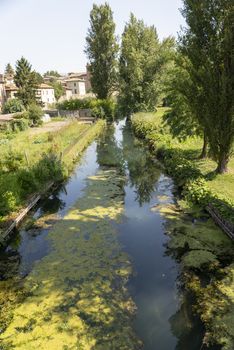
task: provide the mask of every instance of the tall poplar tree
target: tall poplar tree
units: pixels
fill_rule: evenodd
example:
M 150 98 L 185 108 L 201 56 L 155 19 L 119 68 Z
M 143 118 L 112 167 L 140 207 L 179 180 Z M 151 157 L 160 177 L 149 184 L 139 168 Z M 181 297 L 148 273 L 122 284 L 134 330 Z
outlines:
M 118 48 L 117 39 L 115 35 L 115 25 L 112 11 L 108 3 L 104 3 L 106 4 L 98 6 L 99 5 L 94 4 L 90 14 L 90 27 L 86 39 L 86 47 L 85 52 L 89 60 L 89 64 L 91 76 L 91 83 L 93 92 L 97 95 L 98 98 L 104 99 L 110 96 L 112 92 L 116 90 L 117 76 L 117 62 Z
M 194 86 L 194 95 L 196 98 L 196 104 L 202 106 L 202 113 L 203 125 L 208 138 L 211 151 L 217 163 L 217 173 L 222 173 L 226 172 L 232 150 L 234 138 L 234 47 L 234 5 L 233 0 L 183 0 L 184 6 L 182 13 L 186 20 L 187 24 L 187 28 L 181 38 L 180 49 L 182 53 L 191 63 L 188 71 L 192 82 Z

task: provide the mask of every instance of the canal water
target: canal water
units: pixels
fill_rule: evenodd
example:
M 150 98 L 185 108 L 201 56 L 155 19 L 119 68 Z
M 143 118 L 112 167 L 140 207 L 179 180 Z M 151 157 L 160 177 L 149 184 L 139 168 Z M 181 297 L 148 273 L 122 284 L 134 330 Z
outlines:
M 134 137 L 130 125 L 124 120 L 109 127 L 105 135 L 100 141 L 91 143 L 81 161 L 67 182 L 42 202 L 24 223 L 0 255 L 0 300 L 1 310 L 0 335 L 0 349 L 55 349 L 59 350 L 74 349 L 129 350 L 133 349 L 156 350 L 201 350 L 202 344 L 203 328 L 192 315 L 191 305 L 184 293 L 180 281 L 180 267 L 167 251 L 167 219 L 158 208 L 174 205 L 175 201 L 173 181 L 164 174 L 160 166 L 146 147 Z

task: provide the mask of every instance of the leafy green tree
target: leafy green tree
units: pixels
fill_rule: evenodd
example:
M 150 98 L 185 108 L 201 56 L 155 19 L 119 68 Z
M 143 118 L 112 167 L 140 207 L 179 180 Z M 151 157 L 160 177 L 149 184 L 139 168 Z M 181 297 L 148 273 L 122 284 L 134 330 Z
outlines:
M 5 75 L 14 76 L 14 70 L 10 63 L 9 62 L 6 66 L 5 71 Z
M 168 50 L 172 46 L 173 40 L 169 39 L 165 40 L 162 44 L 159 41 L 156 30 L 154 26 L 146 26 L 142 20 L 138 20 L 132 13 L 129 21 L 126 25 L 122 37 L 122 42 L 119 66 L 120 82 L 120 101 L 128 113 L 135 112 L 140 110 L 151 111 L 155 110 L 156 106 L 160 99 L 161 87 L 161 78 Z
M 32 68 L 29 62 L 23 57 L 21 59 L 17 61 L 16 66 L 16 70 L 14 78 L 15 83 L 18 88 L 17 96 L 22 102 L 25 107 L 32 103 L 36 103 L 36 89 L 39 83 L 40 83 L 38 75 L 35 71 L 32 71 Z
M 117 74 L 117 62 L 118 48 L 117 39 L 115 35 L 115 24 L 113 20 L 113 14 L 109 5 L 106 3 L 99 6 L 94 4 L 90 14 L 90 27 L 86 39 L 86 47 L 85 52 L 89 60 L 89 66 L 91 77 L 92 89 L 99 99 L 104 99 L 108 97 L 116 90 Z
M 62 76 L 55 70 L 50 70 L 48 71 L 45 73 L 44 72 L 44 76 L 48 76 L 57 77 L 58 78 Z
M 180 50 L 190 63 L 188 72 L 194 87 L 194 96 L 196 96 L 196 104 L 201 106 L 203 124 L 208 139 L 211 151 L 217 163 L 217 173 L 222 173 L 226 172 L 232 150 L 234 138 L 234 100 L 233 96 L 234 76 L 234 11 L 233 0 L 184 0 L 184 5 L 182 13 L 188 25 L 180 39 Z
M 51 85 L 53 87 L 55 95 L 56 100 L 58 101 L 60 98 L 61 97 L 65 94 L 65 89 L 61 83 L 62 82 L 56 81 L 56 79 L 51 78 L 53 79 L 50 79 L 49 85 Z
M 202 108 L 205 107 L 197 103 L 197 93 L 195 90 L 194 85 L 190 78 L 188 71 L 187 63 L 183 56 L 176 54 L 174 64 L 167 72 L 167 77 L 165 85 L 166 102 L 170 105 L 170 109 L 164 116 L 164 120 L 170 128 L 171 134 L 177 138 L 183 140 L 190 136 L 198 135 L 203 136 L 204 142 L 202 152 L 200 158 L 205 158 L 207 155 L 208 141 L 205 132 L 205 127 L 203 121 L 203 113 Z
M 16 113 L 24 111 L 24 107 L 21 101 L 17 98 L 14 98 L 10 99 L 4 104 L 3 113 L 7 113 L 5 114 L 12 113 Z

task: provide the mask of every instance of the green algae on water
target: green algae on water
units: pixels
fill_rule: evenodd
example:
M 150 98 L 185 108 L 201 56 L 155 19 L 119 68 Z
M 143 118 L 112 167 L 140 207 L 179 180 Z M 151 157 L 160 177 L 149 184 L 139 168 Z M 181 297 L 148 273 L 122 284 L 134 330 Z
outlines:
M 82 197 L 62 220 L 57 222 L 48 236 L 52 246 L 52 251 L 40 261 L 36 263 L 32 271 L 26 279 L 24 285 L 24 290 L 31 292 L 22 302 L 16 305 L 6 329 L 0 336 L 2 347 L 19 350 L 50 349 L 82 349 L 86 350 L 97 349 L 121 349 L 126 350 L 139 349 L 140 345 L 132 329 L 131 320 L 135 307 L 126 290 L 126 284 L 132 271 L 128 257 L 122 250 L 117 237 L 117 233 L 111 221 L 121 221 L 123 209 L 123 186 L 124 180 L 115 169 L 110 170 L 103 169 L 87 180 L 87 186 Z
M 181 278 L 185 281 L 185 289 L 195 294 L 196 298 L 194 308 L 200 316 L 206 330 L 204 341 L 205 344 L 220 344 L 223 350 L 234 350 L 234 268 L 233 261 L 234 257 L 233 242 L 216 226 L 212 220 L 205 217 L 204 213 L 196 211 L 196 218 L 194 221 L 191 208 L 184 213 L 179 206 L 171 204 L 160 204 L 151 209 L 158 211 L 166 217 L 166 227 L 169 238 L 167 245 L 168 249 L 168 253 L 173 255 L 182 263 L 182 274 Z M 207 277 L 202 278 L 203 275 Z

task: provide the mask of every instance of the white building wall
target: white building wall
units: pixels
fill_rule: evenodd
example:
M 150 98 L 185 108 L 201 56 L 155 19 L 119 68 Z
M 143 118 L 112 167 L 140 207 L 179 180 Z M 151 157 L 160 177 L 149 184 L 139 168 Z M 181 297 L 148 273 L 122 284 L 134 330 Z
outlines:
M 70 80 L 72 81 L 67 80 L 66 82 L 67 88 L 71 90 L 72 91 L 72 95 L 82 96 L 86 95 L 85 81 L 79 81 L 81 80 L 74 81 L 76 80 Z

